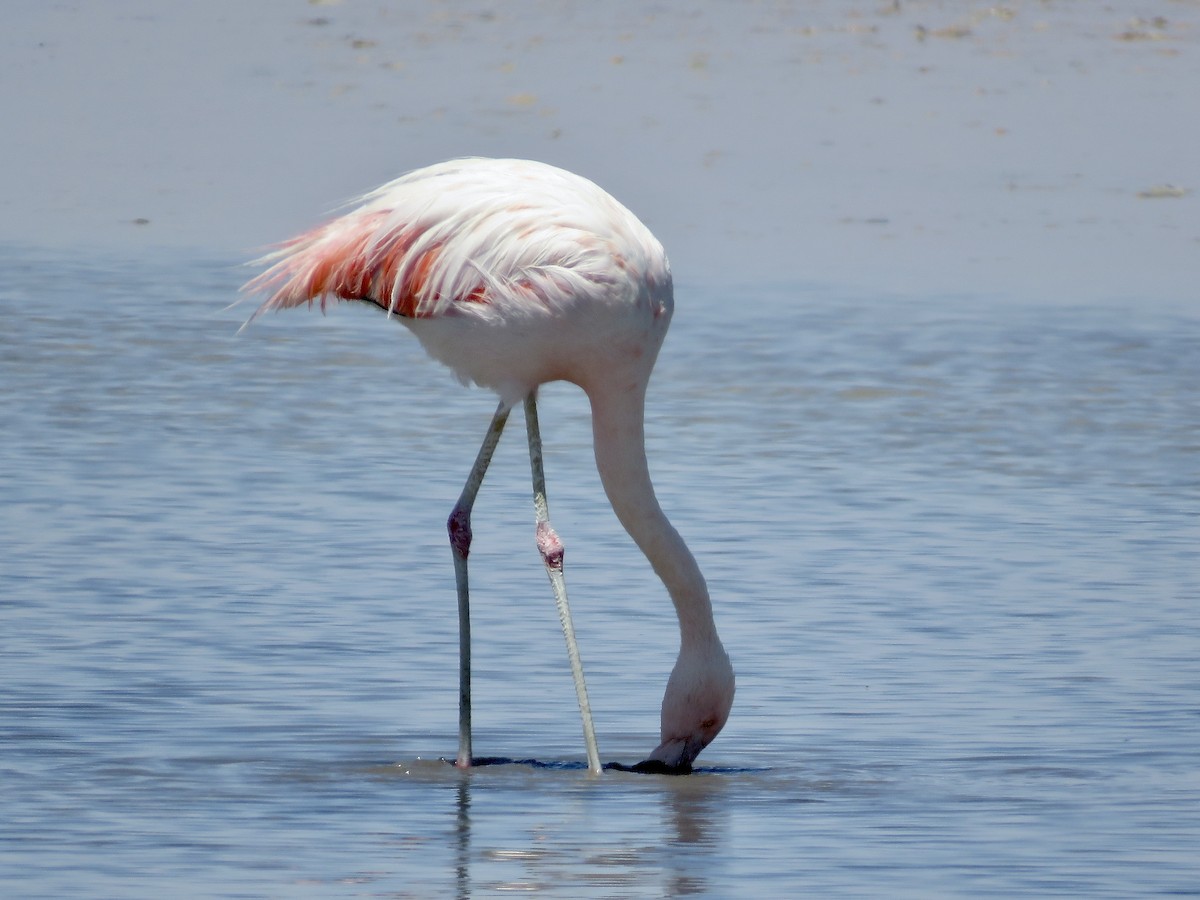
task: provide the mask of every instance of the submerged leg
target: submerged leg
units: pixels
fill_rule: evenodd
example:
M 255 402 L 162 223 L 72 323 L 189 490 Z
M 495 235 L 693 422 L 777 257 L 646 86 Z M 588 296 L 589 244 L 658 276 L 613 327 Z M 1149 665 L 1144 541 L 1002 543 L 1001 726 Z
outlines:
M 554 591 L 556 603 L 565 638 L 581 714 L 589 770 L 597 774 L 601 772 L 598 750 L 582 665 L 574 632 L 563 575 L 563 545 L 549 522 L 542 454 L 542 448 L 536 408 L 536 393 L 532 393 L 525 398 L 525 410 L 533 483 L 534 501 L 537 523 L 536 540 Z
M 470 767 L 472 760 L 471 724 L 471 684 L 469 592 L 467 563 L 472 535 L 470 521 L 472 507 L 508 417 L 510 408 L 501 402 L 496 411 L 461 494 L 448 519 L 447 526 L 453 555 L 458 602 L 460 654 L 459 726 L 459 744 L 456 765 L 461 768 Z

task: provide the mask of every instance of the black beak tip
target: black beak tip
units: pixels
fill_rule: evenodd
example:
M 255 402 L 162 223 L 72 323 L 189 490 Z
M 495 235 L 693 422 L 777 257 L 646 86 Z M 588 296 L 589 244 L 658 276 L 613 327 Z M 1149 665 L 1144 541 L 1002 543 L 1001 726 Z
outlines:
M 605 764 L 605 769 L 643 774 L 674 775 L 685 775 L 692 773 L 692 766 L 688 764 L 677 766 L 672 766 L 657 760 L 648 759 L 631 766 L 616 762 Z

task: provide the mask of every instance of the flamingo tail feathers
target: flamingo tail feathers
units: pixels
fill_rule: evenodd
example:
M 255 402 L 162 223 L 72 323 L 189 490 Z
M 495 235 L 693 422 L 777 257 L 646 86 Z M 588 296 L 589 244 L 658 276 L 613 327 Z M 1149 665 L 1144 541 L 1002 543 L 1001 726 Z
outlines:
M 388 211 L 363 212 L 327 223 L 282 244 L 252 264 L 269 266 L 242 288 L 243 295 L 268 294 L 267 298 L 248 320 L 246 326 L 264 313 L 319 302 L 323 312 L 329 298 L 372 302 L 390 313 L 408 317 L 421 317 L 435 314 L 442 298 L 439 259 L 442 244 L 426 230 L 392 225 Z M 461 299 L 481 301 L 485 290 L 481 286 Z

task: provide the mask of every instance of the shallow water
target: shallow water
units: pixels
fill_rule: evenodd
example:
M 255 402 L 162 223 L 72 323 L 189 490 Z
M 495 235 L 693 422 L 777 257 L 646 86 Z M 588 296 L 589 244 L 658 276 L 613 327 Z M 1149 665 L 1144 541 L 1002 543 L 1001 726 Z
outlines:
M 679 286 L 677 316 L 650 393 L 649 452 L 661 499 L 705 568 L 740 683 L 733 718 L 690 778 L 587 773 L 563 642 L 535 548 L 520 423 L 502 443 L 475 514 L 476 752 L 527 761 L 460 773 L 438 759 L 455 753 L 456 643 L 453 579 L 442 526 L 494 406 L 488 394 L 457 388 L 400 327 L 365 309 L 268 317 L 235 338 L 248 309 L 224 310 L 242 277 L 226 260 L 74 258 L 10 248 L 3 251 L 0 459 L 0 892 L 8 896 L 481 896 L 515 890 L 588 897 L 795 895 L 1121 896 L 1200 892 L 1200 635 L 1195 551 L 1200 538 L 1200 325 L 1195 315 L 1141 302 L 1100 307 L 965 296 L 900 300 L 848 295 L 814 285 Z M 660 587 L 607 508 L 592 465 L 585 401 L 573 387 L 551 385 L 542 402 L 552 518 L 567 544 L 568 576 L 604 761 L 636 762 L 656 743 L 657 706 L 674 654 L 674 619 Z

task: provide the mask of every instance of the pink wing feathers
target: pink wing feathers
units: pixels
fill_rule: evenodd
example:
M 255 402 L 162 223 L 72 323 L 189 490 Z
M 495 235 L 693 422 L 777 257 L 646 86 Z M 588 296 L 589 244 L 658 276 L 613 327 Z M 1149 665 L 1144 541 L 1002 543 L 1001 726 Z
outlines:
M 319 301 L 323 310 L 327 299 L 371 301 L 391 313 L 413 318 L 436 316 L 469 305 L 482 314 L 486 305 L 544 307 L 636 274 L 638 257 L 661 256 L 661 246 L 630 212 L 589 181 L 559 169 L 527 161 L 470 159 L 447 162 L 412 172 L 361 198 L 361 205 L 345 215 L 292 239 L 255 262 L 270 267 L 244 286 L 243 292 L 270 294 L 251 320 L 265 312 Z
M 405 221 L 396 209 L 371 209 L 365 207 L 286 242 L 257 262 L 272 265 L 242 288 L 247 293 L 270 292 L 270 296 L 252 318 L 268 310 L 284 309 L 319 300 L 323 311 L 328 298 L 371 301 L 392 313 L 414 318 L 435 314 L 443 299 L 484 303 L 486 290 L 481 280 L 448 296 L 442 295 L 447 279 L 439 264 L 443 245 L 428 239 L 430 228 L 419 221 Z M 430 287 L 436 276 L 438 288 Z

